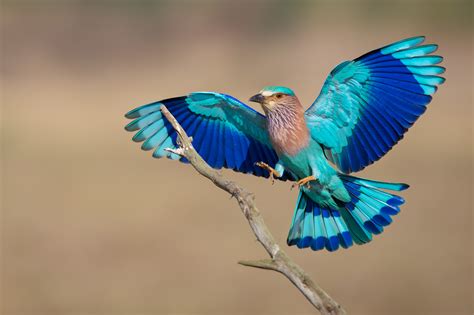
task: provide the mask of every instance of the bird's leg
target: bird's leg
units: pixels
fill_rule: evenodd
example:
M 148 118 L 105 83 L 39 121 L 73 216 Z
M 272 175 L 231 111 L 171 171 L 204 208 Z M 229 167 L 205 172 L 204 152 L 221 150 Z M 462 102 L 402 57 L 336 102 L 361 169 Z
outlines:
M 307 185 L 307 188 L 309 188 L 311 187 L 309 183 L 311 181 L 317 180 L 317 178 L 313 175 L 306 177 L 300 180 L 293 184 L 292 183 L 291 189 L 292 189 L 297 186 L 302 187 L 300 186 Z
M 255 165 L 262 168 L 267 170 L 269 173 L 272 184 L 274 184 L 275 179 L 273 178 L 277 177 L 281 177 L 281 174 L 273 168 L 271 167 L 267 164 L 263 162 L 256 162 Z

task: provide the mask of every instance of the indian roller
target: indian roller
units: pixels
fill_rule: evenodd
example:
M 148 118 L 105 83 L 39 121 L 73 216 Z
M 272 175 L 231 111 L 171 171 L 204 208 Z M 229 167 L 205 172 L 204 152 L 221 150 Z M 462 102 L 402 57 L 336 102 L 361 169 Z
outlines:
M 177 134 L 160 111 L 160 106 L 164 104 L 193 140 L 193 146 L 206 162 L 215 169 L 227 168 L 235 171 L 273 179 L 292 181 L 300 189 L 287 240 L 288 245 L 315 250 L 325 249 L 331 251 L 367 243 L 392 222 L 392 216 L 398 214 L 405 199 L 388 191 L 401 191 L 408 188 L 408 184 L 383 182 L 355 177 L 349 174 L 363 169 L 381 158 L 403 137 L 405 133 L 424 112 L 438 86 L 446 80 L 440 76 L 446 69 L 438 65 L 444 58 L 430 54 L 437 50 L 436 44 L 422 44 L 425 38 L 421 36 L 402 40 L 369 52 L 351 61 L 345 61 L 335 67 L 328 76 L 319 95 L 306 111 L 292 89 L 281 86 L 267 86 L 248 100 L 260 104 L 265 116 L 230 95 L 213 92 L 194 92 L 187 95 L 163 100 L 144 105 L 130 111 L 124 116 L 133 120 L 124 128 L 129 131 L 137 131 L 132 140 L 141 143 L 142 150 L 152 150 L 155 158 L 165 157 L 187 163 L 187 159 L 165 149 L 177 147 Z

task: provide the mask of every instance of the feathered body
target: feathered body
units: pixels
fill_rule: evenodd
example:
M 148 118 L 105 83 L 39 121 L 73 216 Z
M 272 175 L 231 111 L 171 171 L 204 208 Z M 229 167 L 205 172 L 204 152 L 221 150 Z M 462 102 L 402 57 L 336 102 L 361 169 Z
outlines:
M 339 198 L 341 202 L 346 202 L 350 200 L 349 195 L 342 182 L 337 175 L 337 173 L 325 157 L 321 146 L 318 142 L 311 138 L 305 118 L 303 107 L 293 91 L 285 89 L 283 90 L 279 87 L 268 87 L 264 90 L 273 92 L 262 100 L 262 106 L 266 115 L 267 123 L 267 128 L 271 142 L 283 168 L 292 173 L 297 181 L 309 176 L 314 175 L 319 181 L 311 185 L 303 186 L 302 189 L 314 196 L 314 200 L 326 206 L 338 207 L 337 202 L 333 198 Z M 290 94 L 285 94 L 279 91 L 284 91 Z
M 413 37 L 376 49 L 353 60 L 343 62 L 331 71 L 318 96 L 311 106 L 305 111 L 292 89 L 279 86 L 266 87 L 249 100 L 261 104 L 265 117 L 230 95 L 212 92 L 198 92 L 141 106 L 125 115 L 134 120 L 125 127 L 130 131 L 139 130 L 132 139 L 142 143 L 142 150 L 152 150 L 155 158 L 165 157 L 188 162 L 183 158 L 165 149 L 177 147 L 176 133 L 160 111 L 161 105 L 165 105 L 189 135 L 193 137 L 193 146 L 208 164 L 217 169 L 224 167 L 240 172 L 266 177 L 274 175 L 281 180 L 295 181 L 301 185 L 287 241 L 289 245 L 318 250 L 325 248 L 330 251 L 370 242 L 374 234 L 380 234 L 398 212 L 404 202 L 403 198 L 382 190 L 401 191 L 409 185 L 368 180 L 347 175 L 373 163 L 386 154 L 424 112 L 437 88 L 444 80 L 440 75 L 446 70 L 436 64 L 442 62 L 442 57 L 429 54 L 437 50 L 437 45 L 420 45 L 425 37 Z

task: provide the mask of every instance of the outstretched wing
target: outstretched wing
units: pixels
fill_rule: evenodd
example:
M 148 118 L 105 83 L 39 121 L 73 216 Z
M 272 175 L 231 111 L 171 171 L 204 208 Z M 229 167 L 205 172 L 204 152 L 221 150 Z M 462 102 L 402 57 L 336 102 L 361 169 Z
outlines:
M 378 160 L 396 144 L 425 110 L 437 88 L 445 79 L 437 75 L 444 73 L 445 68 L 435 65 L 442 61 L 442 57 L 429 54 L 437 50 L 437 45 L 419 45 L 424 41 L 424 37 L 415 37 L 400 41 L 370 52 L 352 61 L 346 61 L 337 66 L 330 74 L 324 84 L 319 96 L 305 114 L 307 124 L 314 139 L 323 145 L 327 157 L 342 171 L 346 173 L 358 171 Z
M 163 100 L 139 107 L 127 113 L 126 118 L 135 119 L 124 128 L 129 131 L 139 130 L 133 137 L 134 142 L 143 142 L 141 149 L 146 150 L 154 150 L 153 157 L 157 158 L 166 157 L 187 162 L 184 158 L 165 150 L 167 148 L 176 148 L 176 141 L 177 135 L 169 122 L 160 112 L 160 106 L 164 104 L 184 129 L 188 135 L 193 137 L 193 145 L 196 150 L 211 167 L 218 169 L 223 167 L 244 173 L 251 173 L 257 176 L 269 177 L 269 173 L 254 164 L 262 161 L 273 167 L 277 163 L 278 158 L 272 147 L 265 126 L 265 117 L 238 100 L 228 95 L 211 92 L 196 92 L 185 96 Z M 289 175 L 285 174 L 281 179 L 285 180 Z

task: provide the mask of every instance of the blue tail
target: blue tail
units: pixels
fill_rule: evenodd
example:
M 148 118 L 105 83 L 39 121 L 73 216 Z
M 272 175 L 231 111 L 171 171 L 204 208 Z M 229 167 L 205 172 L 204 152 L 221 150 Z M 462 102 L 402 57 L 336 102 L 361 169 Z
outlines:
M 399 191 L 409 188 L 407 184 L 387 183 L 363 179 L 341 174 L 340 177 L 353 200 L 343 204 L 337 209 L 322 208 L 308 197 L 304 192 L 300 190 L 287 241 L 288 245 L 297 245 L 299 249 L 309 247 L 313 250 L 320 250 L 325 248 L 329 251 L 336 251 L 339 247 L 348 248 L 354 244 L 362 244 L 372 241 L 372 234 L 379 234 L 383 232 L 383 227 L 389 225 L 392 221 L 391 216 L 395 215 L 400 211 L 399 206 L 404 203 L 404 198 L 379 190 L 383 189 Z

